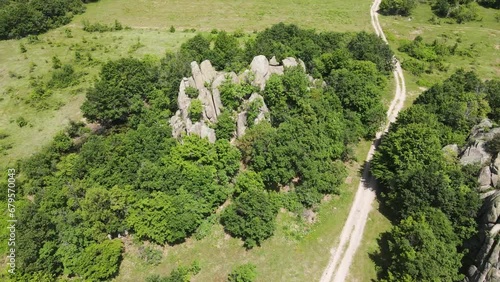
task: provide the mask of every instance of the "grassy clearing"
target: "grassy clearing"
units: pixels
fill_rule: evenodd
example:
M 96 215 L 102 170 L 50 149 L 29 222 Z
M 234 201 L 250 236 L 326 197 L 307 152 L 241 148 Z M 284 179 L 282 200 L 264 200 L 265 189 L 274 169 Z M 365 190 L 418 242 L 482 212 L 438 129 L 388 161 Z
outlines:
M 0 148 L 4 147 L 11 148 L 0 152 L 3 156 L 0 164 L 0 168 L 10 165 L 16 160 L 30 155 L 51 140 L 53 135 L 60 130 L 71 120 L 78 120 L 82 118 L 79 108 L 84 99 L 86 89 L 90 86 L 97 75 L 101 64 L 107 60 L 130 56 L 137 57 L 142 57 L 147 54 L 160 58 L 168 50 L 176 50 L 182 42 L 195 35 L 192 33 L 171 33 L 166 31 L 152 30 L 127 30 L 104 33 L 87 33 L 76 27 L 63 27 L 40 36 L 38 42 L 30 43 L 28 39 L 0 41 L 0 84 L 4 87 L 0 88 L 0 120 L 1 130 L 10 136 L 0 141 Z M 52 59 L 56 55 L 63 64 L 72 64 L 79 75 L 78 83 L 67 88 L 53 90 L 51 95 L 44 99 L 49 108 L 40 109 L 28 103 L 33 92 L 34 87 L 30 85 L 30 80 L 46 82 L 50 80 L 52 69 Z M 29 123 L 25 126 L 20 128 L 16 121 L 21 116 Z M 20 48 L 21 44 L 26 48 L 26 52 L 22 53 Z M 70 30 L 71 36 L 69 39 L 66 30 Z M 78 52 L 81 59 L 76 58 Z
M 371 1 L 362 0 L 358 1 L 342 1 L 338 0 L 332 1 L 310 0 L 276 0 L 272 1 L 260 0 L 245 1 L 241 0 L 224 0 L 220 1 L 204 0 L 182 1 L 178 0 L 162 1 L 149 1 L 145 0 L 127 1 L 102 0 L 97 3 L 89 4 L 86 14 L 75 17 L 74 22 L 78 23 L 84 19 L 94 22 L 110 22 L 117 19 L 132 27 L 145 28 L 159 28 L 166 29 L 173 25 L 177 30 L 194 28 L 203 31 L 209 31 L 213 29 L 232 31 L 240 29 L 246 31 L 261 30 L 273 24 L 281 22 L 298 24 L 303 27 L 313 28 L 321 30 L 352 31 L 366 30 L 371 31 L 369 12 Z
M 405 76 L 410 94 L 410 98 L 414 98 L 415 94 L 422 91 L 422 87 L 426 87 L 444 79 L 460 68 L 476 71 L 481 78 L 488 79 L 500 76 L 500 23 L 496 22 L 495 15 L 499 11 L 493 9 L 479 8 L 479 14 L 482 21 L 471 22 L 463 24 L 450 24 L 444 19 L 440 19 L 440 24 L 434 24 L 429 21 L 433 14 L 428 4 L 419 4 L 410 18 L 397 16 L 379 16 L 383 28 L 391 45 L 399 58 L 406 59 L 407 55 L 397 51 L 402 39 L 412 40 L 419 35 L 423 37 L 425 42 L 432 42 L 436 39 L 444 41 L 449 45 L 453 45 L 456 41 L 460 49 L 469 49 L 472 44 L 473 56 L 471 57 L 454 55 L 446 58 L 446 64 L 450 65 L 447 72 L 438 72 L 436 71 L 432 74 L 423 74 L 420 78 L 405 72 Z

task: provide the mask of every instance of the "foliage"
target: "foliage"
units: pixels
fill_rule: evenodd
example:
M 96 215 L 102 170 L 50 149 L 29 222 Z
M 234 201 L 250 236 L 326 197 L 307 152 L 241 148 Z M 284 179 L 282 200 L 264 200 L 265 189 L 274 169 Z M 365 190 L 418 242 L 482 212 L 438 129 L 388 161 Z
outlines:
M 380 5 L 380 9 L 382 13 L 393 15 L 398 15 L 407 16 L 411 15 L 412 10 L 416 7 L 417 3 L 417 1 L 413 0 L 383 0 Z
M 457 23 L 462 23 L 476 20 L 478 17 L 477 9 L 478 11 L 478 4 L 474 1 L 467 1 L 441 0 L 437 0 L 432 6 L 433 11 L 437 16 L 444 17 L 449 17 L 455 19 Z
M 457 246 L 460 242 L 455 234 L 449 221 L 443 213 L 435 209 L 429 209 L 422 212 L 411 215 L 402 221 L 392 229 L 389 235 L 389 266 L 387 270 L 387 276 L 385 281 L 458 281 L 464 278 L 458 273 L 461 263 L 462 254 L 458 253 Z
M 148 63 L 135 59 L 129 58 L 126 58 L 106 63 L 102 68 L 99 79 L 92 88 L 88 91 L 86 100 L 82 106 L 82 111 L 85 117 L 90 121 L 96 121 L 103 124 L 121 123 L 126 121 L 133 115 L 137 115 L 144 111 L 144 105 L 155 89 L 155 82 L 157 78 L 157 72 L 155 67 Z
M 77 80 L 78 75 L 76 74 L 74 69 L 72 65 L 68 64 L 64 64 L 61 69 L 57 69 L 52 72 L 52 76 L 48 84 L 49 87 L 58 88 L 65 88 L 75 84 Z
M 158 275 L 153 275 L 149 276 L 146 278 L 146 282 L 187 282 L 191 281 L 191 277 L 199 273 L 200 269 L 201 270 L 199 266 L 197 261 L 194 261 L 189 267 L 187 266 L 181 266 L 176 268 L 171 271 L 170 275 L 165 277 L 161 277 Z
M 247 123 L 249 127 L 253 126 L 255 122 L 255 120 L 258 116 L 260 112 L 260 109 L 264 104 L 263 100 L 260 98 L 258 98 L 249 103 L 247 111 Z
M 203 108 L 202 102 L 198 99 L 192 99 L 188 110 L 190 118 L 194 121 L 197 121 L 201 119 L 202 118 Z
M 117 239 L 113 240 L 106 240 L 99 244 L 95 244 L 91 245 L 85 249 L 78 259 L 77 273 L 81 275 L 83 278 L 91 280 L 107 280 L 117 273 L 123 248 L 123 244 L 120 240 Z
M 233 269 L 231 273 L 228 276 L 228 281 L 231 282 L 253 282 L 255 279 L 257 275 L 256 266 L 250 263 L 246 264 L 240 265 Z
M 243 66 L 243 52 L 239 45 L 237 38 L 233 35 L 229 34 L 224 31 L 218 33 L 214 43 L 214 46 L 210 53 L 210 58 L 212 63 L 216 69 L 225 70 L 232 70 L 239 71 Z
M 216 124 L 215 131 L 217 138 L 217 139 L 221 139 L 230 140 L 234 135 L 235 130 L 236 132 L 236 123 L 233 116 L 232 115 L 230 110 L 223 110 L 221 114 L 218 117 L 217 123 Z
M 10 0 L 5 4 L 0 7 L 0 39 L 10 39 L 24 37 L 28 35 L 39 34 L 56 27 L 69 23 L 74 14 L 81 14 L 84 10 L 84 6 L 80 0 L 44 0 L 18 1 Z
M 498 122 L 500 122 L 500 80 L 498 79 L 494 79 L 485 82 L 485 94 L 486 92 L 485 98 L 488 102 L 488 103 L 491 108 L 491 113 L 489 113 L 489 117 L 494 120 Z
M 115 20 L 113 24 L 108 25 L 99 23 L 95 23 L 91 24 L 87 19 L 82 22 L 83 26 L 83 30 L 90 33 L 95 32 L 104 33 L 102 32 L 117 31 L 122 30 L 123 28 L 122 24 L 116 20 Z
M 221 222 L 224 226 L 225 230 L 233 236 L 243 238 L 246 248 L 252 248 L 260 245 L 262 241 L 270 237 L 274 233 L 275 227 L 275 219 L 277 212 L 277 208 L 272 205 L 270 201 L 269 196 L 266 191 L 253 189 L 242 193 L 224 211 L 221 216 Z
M 185 91 L 186 95 L 190 98 L 193 99 L 197 98 L 199 94 L 199 91 L 195 88 L 190 86 L 185 89 Z

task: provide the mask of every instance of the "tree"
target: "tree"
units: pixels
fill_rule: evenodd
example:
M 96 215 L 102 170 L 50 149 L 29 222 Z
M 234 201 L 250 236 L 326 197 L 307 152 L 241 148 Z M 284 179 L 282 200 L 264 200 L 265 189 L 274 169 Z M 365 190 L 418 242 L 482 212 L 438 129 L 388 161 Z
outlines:
M 244 243 L 247 248 L 252 248 L 259 245 L 264 240 L 270 237 L 274 233 L 275 227 L 275 219 L 277 212 L 277 207 L 273 206 L 266 191 L 258 190 L 250 190 L 240 194 L 231 205 L 228 206 L 221 216 L 221 222 L 224 226 L 225 230 L 232 235 L 243 239 Z
M 230 110 L 223 110 L 221 114 L 217 117 L 217 123 L 215 128 L 215 132 L 217 137 L 217 139 L 221 139 L 230 140 L 234 135 L 235 130 L 236 132 L 236 122 L 233 117 Z
M 253 282 L 255 279 L 257 275 L 256 266 L 250 263 L 241 265 L 235 267 L 232 271 L 228 276 L 228 281 L 231 282 Z
M 242 51 L 240 47 L 237 39 L 235 36 L 231 35 L 224 31 L 218 33 L 216 40 L 215 40 L 213 49 L 210 54 L 211 54 L 211 61 L 216 68 L 222 70 L 230 70 L 239 71 L 242 66 Z
M 171 195 L 161 192 L 154 192 L 147 198 L 141 200 L 131 207 L 127 218 L 127 222 L 134 230 L 138 237 L 148 238 L 159 244 L 172 243 L 176 243 L 182 241 L 188 236 L 194 232 L 200 223 L 206 210 L 185 190 L 179 189 L 176 195 Z
M 500 80 L 498 79 L 494 79 L 485 82 L 485 91 L 486 95 L 485 98 L 488 102 L 490 107 L 492 110 L 490 114 L 489 115 L 490 118 L 497 121 L 498 122 L 500 122 Z
M 121 254 L 123 250 L 123 243 L 117 239 L 112 240 L 106 240 L 100 243 L 93 244 L 86 248 L 78 258 L 77 273 L 86 279 L 95 281 L 104 280 L 108 280 L 117 273 L 121 259 Z
M 376 64 L 378 70 L 387 72 L 392 71 L 394 67 L 393 60 L 393 53 L 389 47 L 381 38 L 374 34 L 370 34 L 363 31 L 364 32 L 357 33 L 355 37 L 349 42 L 348 47 L 353 56 L 357 60 L 365 60 L 370 61 Z
M 415 0 L 383 0 L 380 5 L 380 9 L 382 12 L 386 14 L 407 16 L 411 15 L 412 10 L 416 7 L 417 3 Z
M 154 67 L 148 63 L 136 59 L 128 58 L 124 58 L 116 61 L 109 62 L 104 65 L 100 73 L 100 79 L 96 82 L 95 86 L 88 91 L 86 99 L 81 108 L 84 116 L 90 121 L 94 122 L 96 121 L 105 125 L 109 124 L 125 122 L 132 115 L 141 113 L 144 109 L 144 103 L 148 100 L 148 96 L 155 88 L 155 82 L 157 78 L 157 73 Z
M 194 99 L 192 100 L 188 110 L 190 118 L 194 121 L 197 121 L 201 119 L 202 118 L 203 108 L 202 102 L 198 99 Z
M 462 254 L 458 253 L 457 246 L 460 242 L 454 233 L 450 223 L 443 213 L 435 209 L 428 209 L 423 212 L 414 214 L 403 220 L 396 226 L 391 231 L 389 235 L 389 265 L 386 276 L 387 281 L 458 281 L 464 278 L 460 275 L 458 271 L 461 265 L 461 260 Z

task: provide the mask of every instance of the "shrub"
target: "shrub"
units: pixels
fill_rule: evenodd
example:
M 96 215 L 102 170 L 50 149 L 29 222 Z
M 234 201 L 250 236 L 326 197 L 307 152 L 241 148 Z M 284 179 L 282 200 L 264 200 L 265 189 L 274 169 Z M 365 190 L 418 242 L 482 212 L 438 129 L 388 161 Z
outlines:
M 386 14 L 395 15 L 409 16 L 414 8 L 415 8 L 417 4 L 416 0 L 383 0 L 381 3 L 380 8 L 381 12 Z
M 17 125 L 22 128 L 23 127 L 27 125 L 28 123 L 26 119 L 25 118 L 21 116 L 22 117 L 18 117 L 16 120 Z
M 171 33 L 175 33 L 176 30 L 174 26 L 171 26 L 169 30 Z
M 190 118 L 193 120 L 199 120 L 202 118 L 203 106 L 200 100 L 198 99 L 194 99 L 192 100 L 188 110 Z
M 190 98 L 193 99 L 197 98 L 199 94 L 199 93 L 198 89 L 194 88 L 195 87 L 188 86 L 185 90 L 186 95 Z
M 235 267 L 232 271 L 228 276 L 228 281 L 231 282 L 253 282 L 255 279 L 257 275 L 256 266 L 250 263 L 246 264 L 245 264 Z
M 50 82 L 49 80 L 48 85 L 49 87 L 60 88 L 64 88 L 73 85 L 76 81 L 77 76 L 72 65 L 68 64 L 64 64 L 61 69 L 57 69 L 52 72 L 52 76 Z

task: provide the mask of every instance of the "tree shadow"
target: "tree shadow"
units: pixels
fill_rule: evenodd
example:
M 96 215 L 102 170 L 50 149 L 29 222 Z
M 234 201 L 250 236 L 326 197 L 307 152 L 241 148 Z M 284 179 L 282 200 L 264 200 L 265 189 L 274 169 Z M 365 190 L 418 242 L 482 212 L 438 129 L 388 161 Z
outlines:
M 377 240 L 379 246 L 379 250 L 376 251 L 369 254 L 370 259 L 375 263 L 377 272 L 377 279 L 371 279 L 372 282 L 380 281 L 382 279 L 387 278 L 387 269 L 390 265 L 391 261 L 390 260 L 389 244 L 390 234 L 389 232 L 383 232 Z

